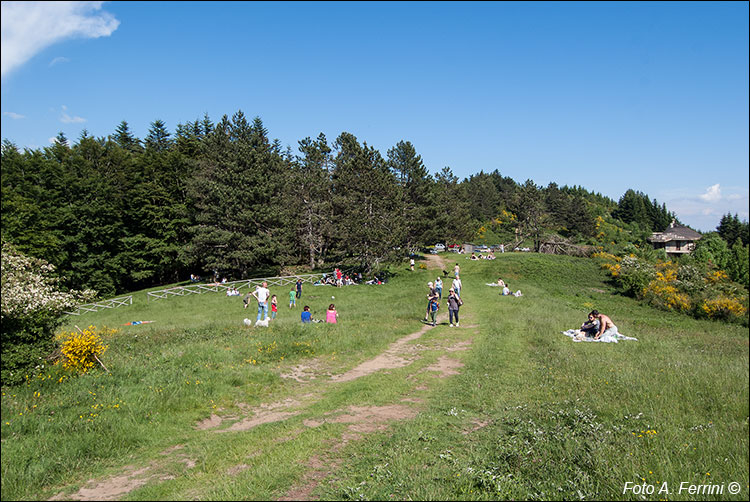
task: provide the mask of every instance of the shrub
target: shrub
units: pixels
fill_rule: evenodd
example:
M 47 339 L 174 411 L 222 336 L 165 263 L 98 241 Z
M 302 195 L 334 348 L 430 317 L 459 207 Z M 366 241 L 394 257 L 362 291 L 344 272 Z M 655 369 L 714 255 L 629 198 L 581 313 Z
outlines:
M 79 373 L 86 373 L 101 361 L 97 358 L 107 350 L 108 346 L 103 344 L 101 335 L 94 326 L 90 326 L 84 330 L 75 332 L 62 333 L 58 338 L 61 342 L 62 363 L 64 368 Z
M 25 256 L 7 243 L 3 243 L 2 250 L 1 342 L 1 356 L 0 381 L 4 385 L 21 383 L 29 372 L 33 373 L 44 365 L 44 360 L 51 352 L 54 346 L 54 329 L 60 324 L 64 311 L 73 307 L 78 303 L 93 298 L 94 292 L 89 290 L 82 292 L 64 292 L 57 289 L 59 280 L 53 276 L 54 267 L 43 260 Z

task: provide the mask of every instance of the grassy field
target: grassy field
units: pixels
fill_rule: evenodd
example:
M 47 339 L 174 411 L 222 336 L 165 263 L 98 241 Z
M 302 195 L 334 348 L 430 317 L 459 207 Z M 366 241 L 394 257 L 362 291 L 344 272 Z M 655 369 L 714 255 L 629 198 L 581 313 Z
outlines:
M 459 259 L 464 286 L 460 328 L 449 328 L 445 303 L 434 328 L 423 325 L 427 281 L 455 265 L 457 255 L 443 254 L 444 266 L 410 272 L 406 265 L 384 286 L 314 287 L 307 283 L 295 310 L 288 309 L 288 288 L 270 288 L 279 298 L 278 319 L 268 328 L 244 327 L 243 318 L 255 319 L 255 308 L 242 309 L 242 298 L 207 293 L 147 302 L 144 293 L 135 293 L 133 305 L 69 318 L 70 325 L 116 328 L 101 359 L 110 372 L 99 369 L 74 378 L 56 366 L 23 386 L 2 389 L 2 499 L 239 500 L 303 499 L 400 500 L 596 499 L 639 500 L 748 500 L 749 329 L 661 312 L 616 295 L 592 260 L 510 252 L 490 262 Z M 611 316 L 622 333 L 639 339 L 616 344 L 574 343 L 559 332 L 579 326 L 593 307 Z M 300 325 L 301 305 L 311 305 L 314 317 L 323 318 L 328 303 L 335 303 L 340 314 L 339 325 Z M 486 285 L 500 277 L 524 297 L 500 297 L 498 289 Z M 126 322 L 147 320 L 153 323 L 125 327 Z

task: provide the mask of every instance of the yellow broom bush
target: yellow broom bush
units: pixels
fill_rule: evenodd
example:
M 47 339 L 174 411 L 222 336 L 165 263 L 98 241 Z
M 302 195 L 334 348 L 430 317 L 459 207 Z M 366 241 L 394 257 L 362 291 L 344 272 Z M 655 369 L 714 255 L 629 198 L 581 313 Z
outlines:
M 79 373 L 86 373 L 98 364 L 97 358 L 103 354 L 108 348 L 108 345 L 104 345 L 102 339 L 101 334 L 94 326 L 90 326 L 84 330 L 64 333 L 58 337 L 61 343 L 62 363 L 64 368 Z M 104 329 L 105 332 L 112 331 Z

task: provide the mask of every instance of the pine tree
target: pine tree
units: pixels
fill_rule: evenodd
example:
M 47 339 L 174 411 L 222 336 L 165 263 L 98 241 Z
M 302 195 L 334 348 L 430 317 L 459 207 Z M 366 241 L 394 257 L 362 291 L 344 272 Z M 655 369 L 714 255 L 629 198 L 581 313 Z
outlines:
M 334 160 L 334 169 L 332 175 L 335 244 L 341 260 L 353 258 L 368 272 L 378 268 L 382 262 L 392 256 L 403 235 L 403 222 L 400 217 L 402 201 L 394 178 L 379 152 L 366 144 L 360 145 L 352 134 L 344 132 L 336 140 L 334 147 L 338 152 Z
M 242 112 L 238 111 L 230 122 L 225 115 L 206 140 L 206 156 L 198 162 L 198 170 L 191 184 L 190 193 L 197 209 L 196 222 L 191 228 L 192 237 L 186 249 L 186 261 L 193 261 L 209 271 L 238 278 L 249 277 L 251 273 L 273 273 L 278 269 L 279 261 L 278 257 L 284 242 L 277 234 L 282 224 L 281 200 L 274 196 L 281 192 L 284 174 L 284 164 L 280 156 L 272 151 L 261 120 L 257 117 L 250 126 Z
M 427 244 L 424 236 L 430 225 L 430 221 L 426 215 L 431 203 L 430 196 L 431 180 L 422 160 L 411 143 L 407 141 L 400 141 L 396 146 L 388 150 L 388 167 L 393 174 L 403 196 L 402 217 L 405 227 L 405 240 L 404 245 L 412 252 Z M 441 242 L 444 237 L 438 238 Z
M 299 150 L 302 155 L 297 157 L 292 167 L 286 192 L 286 197 L 288 212 L 287 220 L 295 225 L 296 240 L 311 269 L 323 258 L 331 234 L 332 208 L 330 196 L 330 171 L 332 167 L 331 148 L 322 132 L 314 142 L 309 136 L 299 142 Z

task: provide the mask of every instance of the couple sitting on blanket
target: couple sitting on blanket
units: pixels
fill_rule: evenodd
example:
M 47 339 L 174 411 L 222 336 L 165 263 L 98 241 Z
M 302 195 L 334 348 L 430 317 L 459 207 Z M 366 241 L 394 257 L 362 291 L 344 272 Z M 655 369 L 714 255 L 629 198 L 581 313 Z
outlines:
M 582 325 L 576 338 L 582 339 L 585 337 L 592 338 L 596 340 L 603 336 L 617 337 L 618 333 L 617 328 L 609 317 L 600 313 L 595 309 L 588 314 L 588 320 L 584 323 Z

